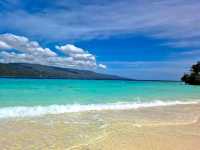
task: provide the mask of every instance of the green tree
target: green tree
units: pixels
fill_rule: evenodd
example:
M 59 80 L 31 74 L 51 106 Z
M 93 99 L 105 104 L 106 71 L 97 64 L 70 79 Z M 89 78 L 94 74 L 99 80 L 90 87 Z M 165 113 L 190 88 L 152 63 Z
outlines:
M 182 78 L 181 79 L 182 81 L 188 84 L 196 85 L 200 85 L 200 61 L 196 63 L 197 64 L 192 65 L 190 74 L 184 74 Z
M 197 64 L 192 65 L 192 73 L 197 74 L 199 74 L 200 72 L 200 61 L 198 62 L 197 63 Z

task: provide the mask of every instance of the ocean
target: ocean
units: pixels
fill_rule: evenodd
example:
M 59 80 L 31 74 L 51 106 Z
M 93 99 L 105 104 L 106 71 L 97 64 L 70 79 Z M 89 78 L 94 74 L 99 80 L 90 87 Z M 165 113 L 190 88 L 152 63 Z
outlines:
M 0 118 L 21 117 L 29 117 L 53 114 L 58 114 L 70 112 L 93 111 L 109 110 L 136 109 L 142 107 L 147 107 L 169 105 L 183 104 L 198 103 L 200 99 L 200 87 L 187 85 L 181 82 L 170 82 L 148 81 L 123 81 L 101 80 L 74 80 L 40 79 L 2 79 L 0 81 Z

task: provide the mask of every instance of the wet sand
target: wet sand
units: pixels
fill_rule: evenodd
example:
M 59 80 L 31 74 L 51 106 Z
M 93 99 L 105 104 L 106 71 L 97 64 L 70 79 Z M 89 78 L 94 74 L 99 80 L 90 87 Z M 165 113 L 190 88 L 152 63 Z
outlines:
M 69 113 L 57 115 L 50 115 L 41 117 L 2 119 L 0 121 L 0 149 L 4 150 L 65 150 L 63 149 L 70 150 L 200 150 L 200 104 L 188 104 L 186 105 L 182 105 L 158 107 L 141 108 L 130 110 L 119 110 L 99 111 L 95 111 L 75 113 Z

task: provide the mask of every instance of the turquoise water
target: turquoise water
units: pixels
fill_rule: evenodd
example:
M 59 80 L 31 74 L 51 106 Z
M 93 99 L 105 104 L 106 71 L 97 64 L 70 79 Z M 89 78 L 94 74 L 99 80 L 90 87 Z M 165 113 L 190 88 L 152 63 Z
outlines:
M 191 101 L 200 99 L 200 87 L 196 86 L 192 86 L 186 85 L 180 82 L 166 82 L 134 81 L 104 81 L 82 80 L 47 80 L 25 79 L 0 79 L 0 107 L 15 106 L 28 106 L 41 105 L 64 104 L 99 104 L 121 102 L 145 102 L 161 100 L 162 101 Z
M 37 108 L 37 106 L 42 106 L 41 109 L 45 108 L 46 110 L 50 105 L 53 110 L 55 109 L 52 105 L 56 105 L 57 106 L 55 111 L 60 110 L 59 106 L 63 106 L 61 107 L 68 106 L 64 109 L 69 110 L 70 105 L 76 106 L 76 110 L 84 106 L 84 110 L 86 106 L 95 105 L 100 106 L 98 105 L 114 104 L 120 104 L 126 103 L 126 108 L 130 104 L 144 104 L 160 102 L 190 102 L 199 101 L 200 97 L 200 86 L 193 86 L 185 85 L 180 82 L 162 82 L 140 81 L 106 81 L 84 80 L 52 80 L 44 79 L 46 80 L 34 79 L 0 79 L 0 117 L 5 116 L 8 109 L 11 116 L 15 114 L 16 108 L 21 113 L 26 113 L 27 109 L 33 108 Z M 22 105 L 25 110 L 21 111 Z M 120 107 L 119 105 L 116 107 Z M 48 113 L 50 112 L 48 109 Z

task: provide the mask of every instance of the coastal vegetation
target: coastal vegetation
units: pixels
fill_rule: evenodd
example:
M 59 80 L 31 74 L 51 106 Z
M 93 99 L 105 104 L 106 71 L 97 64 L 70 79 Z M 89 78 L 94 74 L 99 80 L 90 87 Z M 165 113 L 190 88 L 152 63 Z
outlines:
M 192 66 L 189 74 L 184 74 L 182 78 L 180 79 L 187 84 L 196 85 L 200 85 L 200 61 L 195 64 L 193 65 Z

